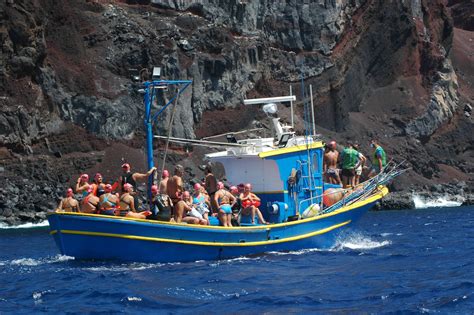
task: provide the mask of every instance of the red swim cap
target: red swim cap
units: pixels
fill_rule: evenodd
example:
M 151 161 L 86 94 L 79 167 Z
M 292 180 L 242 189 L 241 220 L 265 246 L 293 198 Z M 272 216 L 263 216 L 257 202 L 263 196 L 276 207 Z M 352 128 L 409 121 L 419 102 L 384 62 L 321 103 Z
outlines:
M 169 173 L 168 170 L 164 170 L 162 174 L 162 178 L 165 178 L 169 177 Z
M 108 184 L 106 184 L 104 190 L 106 191 L 104 192 L 110 193 L 112 190 L 112 185 Z
M 126 163 L 125 163 L 123 164 L 122 164 L 121 168 L 126 169 L 130 169 L 130 164 Z
M 74 194 L 73 190 L 71 189 L 73 188 L 68 188 L 66 192 L 66 195 L 69 197 L 73 196 Z
M 123 186 L 124 190 L 127 191 L 131 189 L 133 190 L 133 186 L 129 183 L 125 183 Z
M 200 190 L 202 186 L 198 183 L 194 184 L 194 190 Z
M 153 193 L 157 193 L 158 191 L 158 186 L 156 185 L 152 185 L 151 188 L 151 192 Z
M 337 145 L 336 141 L 333 140 L 329 142 L 328 146 L 333 149 L 336 149 Z

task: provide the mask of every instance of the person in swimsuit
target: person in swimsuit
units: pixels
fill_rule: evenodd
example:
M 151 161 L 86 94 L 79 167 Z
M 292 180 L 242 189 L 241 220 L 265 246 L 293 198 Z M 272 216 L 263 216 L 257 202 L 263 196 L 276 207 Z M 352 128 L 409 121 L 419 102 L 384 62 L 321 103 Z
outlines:
M 213 213 L 217 213 L 219 208 L 217 203 L 215 201 L 214 195 L 218 189 L 217 186 L 217 182 L 216 178 L 212 172 L 212 168 L 210 164 L 208 164 L 205 169 L 205 174 L 206 172 L 205 178 L 204 187 L 207 192 L 208 192 L 210 199 L 211 205 L 211 209 Z
M 159 193 L 162 194 L 167 194 L 167 185 L 169 178 L 169 174 L 168 170 L 164 170 L 162 174 L 162 179 L 159 184 Z
M 146 219 L 147 216 L 151 215 L 151 211 L 143 211 L 138 213 L 135 207 L 134 198 L 132 195 L 134 190 L 132 184 L 127 183 L 123 186 L 124 192 L 120 197 L 119 202 L 119 208 L 116 212 L 116 215 L 120 216 L 136 218 L 141 219 Z
M 183 213 L 174 213 L 178 211 L 183 211 L 181 204 L 180 209 L 176 209 L 179 203 L 182 199 L 182 193 L 184 190 L 184 186 L 182 177 L 184 174 L 184 168 L 180 165 L 176 165 L 174 171 L 174 176 L 168 180 L 167 185 L 167 194 L 172 200 L 174 206 L 173 211 L 173 215 L 174 219 L 180 222 L 183 215 Z
M 88 192 L 87 191 L 90 185 L 88 182 L 89 178 L 90 177 L 86 174 L 82 174 L 78 179 L 76 185 L 76 193 L 81 194 L 82 194 L 82 199 L 86 197 L 88 194 Z
M 93 190 L 93 192 L 95 196 L 100 197 L 105 193 L 105 185 L 103 182 L 103 178 L 101 174 L 100 173 L 96 173 L 92 184 Z
M 74 198 L 74 193 L 72 188 L 68 188 L 66 192 L 66 197 L 61 199 L 61 200 L 56 209 L 56 212 L 79 212 L 79 202 L 75 199 Z
M 193 205 L 193 198 L 189 192 L 190 191 L 184 191 L 182 195 L 182 199 L 181 203 L 184 203 L 183 207 L 185 210 L 186 215 L 182 218 L 182 222 L 185 222 L 189 224 L 193 224 L 208 225 L 208 221 L 204 219 L 202 215 Z
M 96 213 L 98 209 L 99 203 L 99 198 L 93 194 L 93 189 L 91 185 L 90 184 L 87 190 L 87 194 L 82 201 L 81 206 L 81 212 L 88 213 Z
M 154 185 L 151 188 L 152 199 L 151 200 L 151 206 L 152 216 L 148 219 L 153 219 L 161 221 L 170 221 L 171 217 L 171 211 L 173 204 L 171 200 L 167 194 L 160 194 L 158 186 Z
M 339 152 L 336 149 L 337 145 L 335 141 L 330 141 L 326 146 L 324 154 L 323 167 L 323 171 L 325 178 L 326 182 L 333 184 L 342 184 L 339 174 L 339 171 L 337 165 L 338 160 L 339 156 Z
M 219 206 L 219 211 L 218 215 L 221 225 L 225 227 L 232 227 L 231 221 L 232 217 L 232 208 L 236 202 L 236 198 L 229 192 L 225 190 L 223 182 L 218 182 L 217 187 L 218 189 L 214 196 L 214 200 Z
M 244 185 L 244 192 L 240 195 L 240 199 L 243 206 L 242 205 L 243 208 L 241 213 L 246 216 L 249 215 L 251 216 L 251 223 L 255 225 L 255 215 L 257 215 L 258 220 L 260 224 L 268 224 L 263 217 L 262 213 L 261 212 L 258 207 L 253 204 L 256 202 L 260 202 L 260 198 L 255 195 L 255 194 L 251 192 L 251 185 L 252 184 L 248 183 Z
M 138 204 L 137 183 L 139 181 L 146 181 L 149 176 L 151 176 L 156 169 L 156 167 L 152 167 L 147 173 L 139 173 L 131 171 L 131 167 L 129 163 L 125 163 L 120 167 L 122 167 L 123 173 L 119 180 L 113 184 L 112 189 L 116 190 L 120 184 L 122 194 L 124 191 L 124 186 L 126 183 L 131 184 L 134 190 L 131 194 L 134 198 L 135 208 L 138 208 Z
M 99 199 L 100 210 L 99 212 L 100 214 L 109 215 L 115 215 L 115 212 L 118 207 L 119 203 L 119 198 L 116 194 L 112 194 L 112 187 L 110 184 L 106 184 L 104 188 L 105 193 L 101 195 Z
M 208 215 L 210 211 L 209 208 L 209 197 L 205 194 L 203 192 L 203 187 L 198 183 L 197 182 L 194 186 L 194 192 L 192 198 L 192 203 L 194 208 L 201 214 L 203 218 L 206 222 L 206 226 L 210 224 Z
M 233 207 L 232 208 L 232 217 L 231 222 L 233 226 L 240 226 L 240 217 L 242 208 L 242 204 L 240 199 L 240 195 L 239 188 L 236 186 L 231 186 L 229 190 L 232 195 L 236 198 L 236 202 L 235 202 Z

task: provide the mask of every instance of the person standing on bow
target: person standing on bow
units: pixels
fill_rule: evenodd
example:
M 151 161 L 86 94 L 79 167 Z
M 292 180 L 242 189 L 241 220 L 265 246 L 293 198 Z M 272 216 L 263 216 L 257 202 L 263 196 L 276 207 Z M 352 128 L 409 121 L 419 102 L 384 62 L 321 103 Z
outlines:
M 159 193 L 162 194 L 167 194 L 167 186 L 169 178 L 169 174 L 168 170 L 163 170 L 162 177 L 162 178 L 159 184 Z
M 74 198 L 74 193 L 72 189 L 73 188 L 68 188 L 66 192 L 66 197 L 61 199 L 61 200 L 57 208 L 56 207 L 56 212 L 79 212 L 79 205 L 78 201 Z
M 371 178 L 375 176 L 381 172 L 385 166 L 386 166 L 387 162 L 386 154 L 384 150 L 376 139 L 372 139 L 371 141 L 370 139 L 370 147 L 373 148 L 372 167 L 372 168 L 369 174 L 369 178 Z
M 333 184 L 337 184 L 341 185 L 342 183 L 339 174 L 339 170 L 337 166 L 338 159 L 339 157 L 339 153 L 336 148 L 337 146 L 336 141 L 331 141 L 325 146 L 323 165 L 323 173 L 325 177 L 326 182 Z
M 357 150 L 355 150 L 351 141 L 348 141 L 346 146 L 340 155 L 342 164 L 342 180 L 344 188 L 353 186 L 355 174 L 355 170 L 362 162 L 362 161 Z
M 356 186 L 359 185 L 361 176 L 367 159 L 366 158 L 360 151 L 360 147 L 358 141 L 354 142 L 353 147 L 356 151 L 358 151 L 360 163 L 358 165 L 355 169 L 355 175 L 352 186 Z

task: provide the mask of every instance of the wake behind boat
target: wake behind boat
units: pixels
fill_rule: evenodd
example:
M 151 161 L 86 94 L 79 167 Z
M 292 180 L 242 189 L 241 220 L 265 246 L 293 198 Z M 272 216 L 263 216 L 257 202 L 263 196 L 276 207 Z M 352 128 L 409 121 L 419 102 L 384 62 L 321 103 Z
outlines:
M 254 184 L 255 193 L 261 197 L 260 209 L 269 225 L 254 225 L 244 222 L 238 227 L 222 227 L 215 218 L 210 226 L 185 224 L 161 221 L 104 215 L 67 212 L 51 213 L 48 217 L 52 235 L 61 253 L 79 259 L 92 259 L 155 262 L 168 262 L 224 259 L 272 251 L 288 251 L 309 248 L 327 248 L 333 246 L 337 235 L 342 229 L 352 225 L 379 200 L 389 192 L 384 185 L 394 177 L 402 173 L 397 165 L 390 163 L 376 176 L 354 188 L 341 190 L 341 198 L 328 202 L 335 186 L 323 182 L 323 157 L 325 144 L 313 132 L 298 137 L 291 126 L 282 125 L 277 118 L 273 118 L 275 137 L 238 140 L 228 136 L 229 143 L 220 143 L 213 141 L 199 141 L 201 145 L 227 147 L 224 151 L 207 154 L 206 158 L 213 163 L 221 163 L 224 167 L 228 185 L 250 182 Z M 147 159 L 149 168 L 154 167 L 152 127 L 158 116 L 190 85 L 192 81 L 176 81 L 157 80 L 144 83 L 145 97 L 145 125 L 147 132 Z M 179 93 L 153 115 L 152 106 L 156 89 L 176 85 Z M 295 101 L 295 96 L 245 100 L 246 104 L 263 104 L 274 114 L 274 103 Z M 188 140 L 168 137 L 166 139 L 182 143 Z M 150 176 L 149 189 L 153 182 Z

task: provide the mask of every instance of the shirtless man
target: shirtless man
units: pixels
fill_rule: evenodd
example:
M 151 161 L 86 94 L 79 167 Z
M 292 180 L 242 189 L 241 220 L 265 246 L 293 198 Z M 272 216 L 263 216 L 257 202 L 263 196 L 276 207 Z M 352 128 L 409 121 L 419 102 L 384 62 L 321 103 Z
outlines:
M 177 204 L 181 199 L 182 192 L 184 191 L 183 185 L 183 181 L 182 177 L 184 174 L 184 168 L 180 165 L 176 165 L 174 171 L 174 176 L 170 179 L 168 180 L 167 185 L 167 194 L 171 199 L 174 205 L 175 208 Z
M 145 219 L 145 218 L 152 213 L 149 211 L 145 211 L 137 213 L 135 205 L 134 198 L 132 195 L 133 191 L 133 187 L 130 183 L 123 184 L 124 193 L 120 197 L 120 203 L 119 201 L 120 209 L 116 213 L 116 215 L 135 218 L 141 219 Z
M 332 141 L 327 144 L 324 156 L 323 170 L 326 180 L 327 181 L 332 184 L 337 184 L 341 185 L 342 183 L 337 166 L 338 159 L 339 157 L 339 153 L 336 149 L 336 141 Z
M 162 174 L 162 179 L 159 184 L 159 193 L 162 194 L 167 194 L 167 185 L 169 178 L 169 174 L 168 170 L 164 170 Z
M 206 172 L 204 187 L 208 194 L 210 198 L 211 205 L 211 209 L 213 213 L 217 213 L 218 211 L 218 204 L 215 203 L 215 200 L 214 195 L 218 189 L 217 186 L 217 182 L 216 178 L 212 172 L 212 168 L 211 165 L 207 165 L 205 169 L 205 174 Z
M 81 212 L 88 213 L 95 213 L 98 209 L 99 201 L 100 201 L 98 197 L 94 195 L 92 186 L 89 186 L 87 190 L 87 196 L 82 200 L 81 207 Z
M 110 184 L 106 184 L 104 189 L 105 193 L 100 196 L 99 199 L 100 210 L 99 211 L 100 214 L 109 215 L 115 215 L 115 211 L 118 207 L 119 203 L 119 198 L 116 194 L 112 194 L 112 187 Z
M 243 206 L 242 213 L 242 215 L 246 215 L 244 216 L 250 215 L 251 217 L 251 223 L 254 224 L 256 223 L 254 221 L 255 215 L 257 215 L 259 223 L 262 224 L 268 224 L 264 219 L 262 214 L 258 207 L 252 204 L 256 201 L 260 202 L 260 198 L 255 195 L 255 194 L 251 192 L 251 185 L 252 184 L 248 183 L 244 185 L 244 192 L 240 195 L 240 199 Z M 246 207 L 244 206 L 247 205 Z
M 57 208 L 56 207 L 56 212 L 79 212 L 79 205 L 78 201 L 74 198 L 74 193 L 72 189 L 73 188 L 68 188 L 66 192 L 66 197 L 62 199 L 61 200 Z
M 232 208 L 237 200 L 231 193 L 224 189 L 224 185 L 222 182 L 218 182 L 217 185 L 218 191 L 214 195 L 214 200 L 219 206 L 219 211 L 218 215 L 221 225 L 225 227 L 232 227 L 231 221 L 232 215 Z

